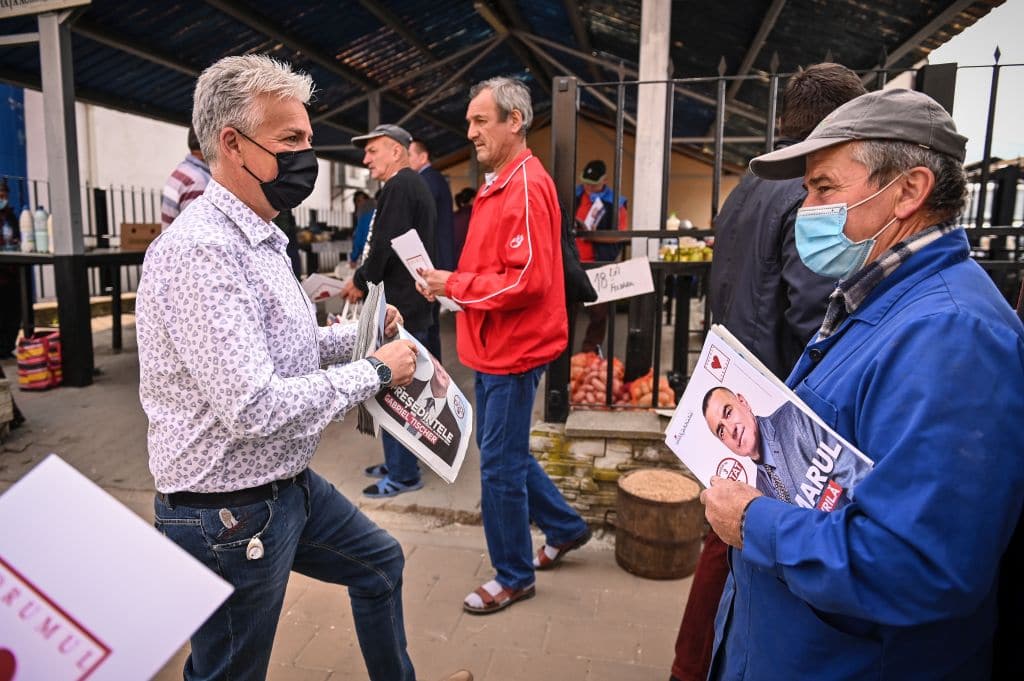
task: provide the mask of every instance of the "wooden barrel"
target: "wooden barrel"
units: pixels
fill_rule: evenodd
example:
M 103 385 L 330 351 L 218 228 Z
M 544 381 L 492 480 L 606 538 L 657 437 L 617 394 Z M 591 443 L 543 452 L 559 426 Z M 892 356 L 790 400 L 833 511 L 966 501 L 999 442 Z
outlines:
M 652 579 L 679 579 L 691 575 L 695 569 L 705 529 L 704 509 L 699 500 L 700 487 L 698 483 L 678 472 L 664 469 L 635 470 L 619 478 L 617 498 L 616 561 L 624 569 L 639 576 Z

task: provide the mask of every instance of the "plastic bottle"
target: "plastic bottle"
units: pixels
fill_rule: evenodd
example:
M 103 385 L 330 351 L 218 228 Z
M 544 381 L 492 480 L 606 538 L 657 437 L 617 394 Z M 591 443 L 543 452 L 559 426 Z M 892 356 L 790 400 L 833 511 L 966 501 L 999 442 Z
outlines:
M 42 206 L 38 206 L 34 215 L 34 231 L 35 251 L 43 253 L 49 252 L 49 245 L 47 229 L 47 220 L 48 214 Z
M 53 230 L 53 218 L 52 213 L 47 216 L 47 237 L 50 250 L 52 252 L 54 251 Z
M 21 234 L 21 252 L 31 252 L 35 250 L 34 237 L 33 219 L 31 211 L 25 206 L 19 218 L 19 227 Z
M 13 250 L 14 229 L 12 225 L 9 225 L 7 220 L 1 217 L 0 218 L 0 223 L 1 221 L 0 230 L 2 230 L 2 236 L 3 250 Z

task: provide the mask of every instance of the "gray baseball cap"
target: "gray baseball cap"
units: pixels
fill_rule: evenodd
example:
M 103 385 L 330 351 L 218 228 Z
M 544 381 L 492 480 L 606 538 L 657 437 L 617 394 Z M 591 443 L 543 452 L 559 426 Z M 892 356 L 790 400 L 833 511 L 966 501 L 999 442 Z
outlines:
M 353 137 L 351 143 L 360 148 L 364 148 L 370 140 L 380 137 L 389 137 L 403 146 L 408 149 L 413 139 L 411 135 L 402 127 L 392 124 L 381 124 L 365 135 Z
M 920 92 L 895 88 L 867 93 L 845 103 L 823 119 L 805 140 L 752 159 L 750 163 L 751 172 L 762 178 L 776 180 L 800 177 L 805 173 L 807 155 L 818 150 L 855 140 L 888 140 L 908 142 L 952 157 L 962 163 L 965 158 L 966 137 L 957 132 L 953 119 L 934 99 Z

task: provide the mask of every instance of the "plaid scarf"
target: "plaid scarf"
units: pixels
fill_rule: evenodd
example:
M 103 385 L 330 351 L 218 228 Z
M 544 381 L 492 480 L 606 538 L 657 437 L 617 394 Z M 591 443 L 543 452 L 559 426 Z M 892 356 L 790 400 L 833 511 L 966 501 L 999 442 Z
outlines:
M 830 296 L 829 303 L 823 322 L 818 333 L 817 340 L 828 338 L 848 316 L 855 312 L 875 287 L 912 256 L 936 240 L 958 228 L 954 220 L 950 220 L 935 225 L 913 235 L 884 252 L 879 258 L 838 283 L 837 288 Z

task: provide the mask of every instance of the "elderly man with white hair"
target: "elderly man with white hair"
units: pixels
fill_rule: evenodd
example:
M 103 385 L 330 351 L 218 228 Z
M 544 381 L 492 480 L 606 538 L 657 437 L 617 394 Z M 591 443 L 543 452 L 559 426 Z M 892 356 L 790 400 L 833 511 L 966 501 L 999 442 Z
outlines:
M 873 467 L 857 484 L 850 504 L 830 513 L 769 498 L 751 486 L 717 477 L 702 495 L 709 522 L 731 549 L 731 571 L 719 609 L 710 679 L 991 679 L 994 631 L 1000 608 L 1000 566 L 1020 518 L 1024 491 L 1024 327 L 981 267 L 970 258 L 968 238 L 956 219 L 965 201 L 964 142 L 947 112 L 924 93 L 893 89 L 865 94 L 831 112 L 804 141 L 754 159 L 750 170 L 769 180 L 803 176 L 808 195 L 794 222 L 799 256 L 811 270 L 838 281 L 820 330 L 804 351 L 786 383 L 826 423 L 875 462 Z
M 310 78 L 266 56 L 251 55 L 224 58 L 201 73 L 194 94 L 193 124 L 214 177 L 205 190 L 148 249 L 136 304 L 141 402 L 149 418 L 148 449 L 156 486 L 155 523 L 159 530 L 234 587 L 234 592 L 194 635 L 183 675 L 189 680 L 264 679 L 290 571 L 348 587 L 355 627 L 370 680 L 414 681 L 414 670 L 406 649 L 401 590 L 404 559 L 399 543 L 367 518 L 329 483 L 308 468 L 324 427 L 386 385 L 407 385 L 414 373 L 416 349 L 401 339 L 385 344 L 371 358 L 323 368 L 350 358 L 355 339 L 355 325 L 318 328 L 313 308 L 292 274 L 283 234 L 271 221 L 280 211 L 294 208 L 311 193 L 318 169 L 306 107 L 314 87 Z M 389 309 L 387 333 L 393 335 L 402 316 Z M 450 679 L 471 680 L 469 672 L 459 672 Z

